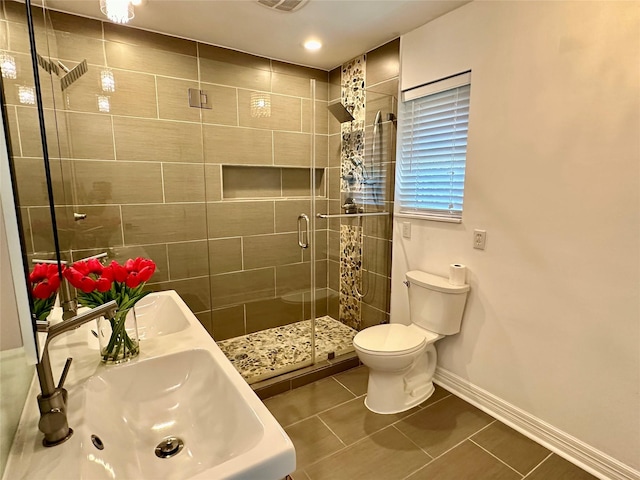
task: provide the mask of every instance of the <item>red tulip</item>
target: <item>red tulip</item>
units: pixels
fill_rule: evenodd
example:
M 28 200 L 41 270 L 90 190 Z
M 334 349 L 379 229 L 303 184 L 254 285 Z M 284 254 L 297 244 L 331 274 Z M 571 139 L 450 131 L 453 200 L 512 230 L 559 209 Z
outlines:
M 113 274 L 115 281 L 119 282 L 123 282 L 126 280 L 127 276 L 127 271 L 124 266 L 120 265 L 116 261 L 112 261 L 110 265 L 112 269 Z
M 141 269 L 138 273 L 138 275 L 141 279 L 142 282 L 146 282 L 150 279 L 153 274 L 155 270 L 155 264 L 152 264 L 152 266 L 146 266 Z
M 34 296 L 39 299 L 46 299 L 56 290 L 52 290 L 49 284 L 45 281 L 38 283 L 34 286 L 32 291 Z
M 74 285 L 85 293 L 90 293 L 94 290 L 95 290 L 97 286 L 97 282 L 93 279 L 87 276 L 83 276 L 79 282 L 79 286 Z
M 91 258 L 87 260 L 87 266 L 89 270 L 90 273 L 102 273 L 102 272 L 104 268 L 103 266 L 98 259 L 94 258 Z
M 104 277 L 101 277 L 96 280 L 96 287 L 98 291 L 103 293 L 110 290 L 111 289 L 112 281 Z

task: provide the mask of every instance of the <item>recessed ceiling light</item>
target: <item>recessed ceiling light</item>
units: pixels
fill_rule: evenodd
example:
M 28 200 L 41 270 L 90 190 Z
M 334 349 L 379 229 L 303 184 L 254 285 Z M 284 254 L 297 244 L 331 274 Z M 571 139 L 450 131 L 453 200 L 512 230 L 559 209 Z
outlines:
M 319 50 L 322 46 L 321 42 L 317 40 L 309 40 L 304 43 L 304 47 L 308 50 L 315 51 L 315 50 Z

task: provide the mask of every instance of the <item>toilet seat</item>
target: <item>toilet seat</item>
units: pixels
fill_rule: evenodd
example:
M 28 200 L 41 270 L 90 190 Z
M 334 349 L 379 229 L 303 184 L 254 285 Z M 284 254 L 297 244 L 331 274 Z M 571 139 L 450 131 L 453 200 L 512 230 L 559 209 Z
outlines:
M 367 328 L 361 331 L 354 337 L 353 342 L 355 347 L 360 350 L 367 353 L 380 356 L 386 356 L 411 354 L 423 348 L 426 343 L 426 338 L 422 335 L 416 335 L 415 331 L 403 324 L 385 324 Z

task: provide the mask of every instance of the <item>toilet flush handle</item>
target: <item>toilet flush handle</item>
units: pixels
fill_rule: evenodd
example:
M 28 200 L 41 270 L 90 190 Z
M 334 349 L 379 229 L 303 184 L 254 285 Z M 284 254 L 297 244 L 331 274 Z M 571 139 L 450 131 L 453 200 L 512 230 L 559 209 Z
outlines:
M 404 280 L 403 283 L 408 289 L 410 286 L 410 282 L 408 280 Z

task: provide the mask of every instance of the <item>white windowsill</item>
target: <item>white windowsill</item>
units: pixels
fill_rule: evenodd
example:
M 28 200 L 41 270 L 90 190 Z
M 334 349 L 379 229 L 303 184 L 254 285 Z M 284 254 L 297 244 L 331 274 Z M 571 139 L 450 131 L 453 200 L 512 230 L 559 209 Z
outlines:
M 401 213 L 397 212 L 399 213 L 394 213 L 394 217 L 399 218 L 408 218 L 421 220 L 434 221 L 449 223 L 455 223 L 460 224 L 463 220 L 455 218 L 450 218 L 420 214 L 415 214 Z

